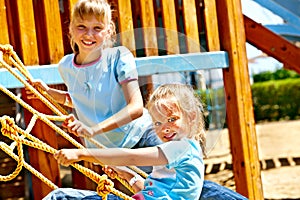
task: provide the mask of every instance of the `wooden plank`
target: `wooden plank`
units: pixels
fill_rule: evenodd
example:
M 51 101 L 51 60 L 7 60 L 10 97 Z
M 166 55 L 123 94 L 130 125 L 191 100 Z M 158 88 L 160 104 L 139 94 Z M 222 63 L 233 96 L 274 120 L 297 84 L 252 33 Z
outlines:
M 119 33 L 121 41 L 121 44 L 125 46 L 135 55 L 136 55 L 135 51 L 136 49 L 134 33 L 133 26 L 132 13 L 131 8 L 131 4 L 130 0 L 118 0 L 118 16 Z
M 233 166 L 234 166 L 233 170 L 234 174 L 237 192 L 238 192 L 252 200 L 260 200 L 264 199 L 261 179 L 255 126 L 252 97 L 248 69 L 245 43 L 246 43 L 243 18 L 240 0 L 216 0 L 221 46 L 228 52 L 230 67 L 223 71 L 224 85 L 225 86 L 227 113 L 227 123 L 229 131 Z
M 73 52 L 73 51 L 70 44 L 69 32 L 70 14 L 72 10 L 70 10 L 70 7 L 74 5 L 68 1 L 64 0 L 66 1 L 59 1 L 60 15 L 61 20 L 61 24 L 63 39 L 64 54 L 68 54 Z M 73 5 L 70 5 L 71 4 Z
M 264 52 L 265 53 L 273 57 L 284 64 L 284 68 L 294 70 L 300 74 L 300 65 L 299 67 L 300 59 L 300 48 L 294 45 L 280 36 L 276 34 L 249 18 L 245 16 L 244 17 L 246 37 L 248 42 Z
M 197 53 L 179 54 L 164 56 L 160 56 L 142 57 L 136 59 L 137 67 L 138 72 L 139 76 L 144 76 L 148 75 L 168 73 L 177 72 L 194 71 L 206 69 L 225 68 L 228 66 L 227 53 L 225 52 L 208 52 L 204 53 Z
M 142 27 L 143 37 L 144 44 L 145 56 L 157 56 L 158 54 L 158 47 L 157 36 L 154 11 L 153 0 L 140 0 L 141 13 L 140 15 Z M 143 98 L 145 103 L 148 102 L 150 94 L 153 92 L 154 87 L 152 83 L 153 82 L 152 77 L 151 75 L 144 77 L 140 77 L 139 82 L 141 83 L 145 83 L 142 87 L 141 91 L 143 92 Z
M 59 167 L 55 158 L 46 152 L 42 151 L 32 148 L 28 148 L 29 157 L 31 166 L 41 173 L 51 181 L 55 184 L 60 187 L 61 183 Z M 57 141 L 56 132 L 43 122 L 38 120 L 35 125 L 31 132 L 31 134 L 38 138 L 52 147 L 57 149 Z M 52 189 L 35 176 L 31 175 L 32 188 L 33 194 L 34 199 L 43 199 L 48 193 L 52 191 Z M 25 90 L 22 90 L 22 96 L 24 101 L 40 112 L 46 114 L 53 114 L 53 112 L 48 108 L 39 100 L 28 100 L 26 97 Z M 29 125 L 30 119 L 31 121 L 32 114 L 24 108 L 24 115 L 25 123 Z
M 49 52 L 50 59 L 50 63 L 58 63 L 61 58 L 62 58 L 64 54 L 64 50 L 63 43 L 61 23 L 59 7 L 59 2 L 56 0 L 44 0 L 43 2 L 45 13 L 44 13 L 47 37 Z M 41 3 L 40 0 L 39 3 Z M 42 63 L 45 64 L 47 63 Z
M 218 26 L 215 25 L 218 24 L 217 14 L 216 7 L 216 1 L 214 0 L 204 0 L 204 7 L 205 27 L 205 31 L 207 36 L 206 38 L 206 42 L 208 50 L 209 51 L 219 51 L 220 49 L 220 44 Z
M 157 32 L 156 34 L 155 22 L 154 13 L 153 0 L 140 0 L 141 10 L 141 19 L 143 35 L 144 40 L 145 54 L 147 56 L 151 56 L 158 55 Z
M 182 1 L 183 5 L 183 13 L 184 27 L 186 38 L 187 48 L 187 52 L 199 52 L 200 50 L 200 44 L 198 27 L 197 18 L 196 7 L 195 0 L 184 0 Z
M 75 4 L 78 0 L 68 0 L 69 4 L 69 6 L 70 16 L 72 13 L 72 11 Z
M 177 24 L 174 0 L 161 0 L 162 12 L 163 24 L 165 31 L 166 48 L 167 54 L 176 54 L 180 53 L 178 37 Z
M 5 0 L 0 0 L 0 28 L 1 26 L 0 31 L 0 36 L 1 34 L 0 40 L 0 44 L 9 44 L 10 40 L 9 42 L 9 34 L 7 20 L 6 10 Z
M 227 52 L 221 51 L 216 52 L 201 52 L 196 53 L 180 54 L 161 56 L 140 57 L 135 59 L 139 76 L 146 76 L 154 74 L 159 74 L 166 73 L 190 71 L 205 70 L 220 68 L 227 68 L 229 64 Z M 31 75 L 34 78 L 43 80 L 46 83 L 51 85 L 58 84 L 63 84 L 63 81 L 59 74 L 56 63 L 51 65 L 36 66 L 28 66 L 28 70 Z M 24 87 L 17 79 L 4 68 L 0 68 L 0 84 L 7 88 L 20 88 Z
M 39 64 L 37 43 L 36 36 L 36 32 L 34 19 L 33 6 L 32 0 L 25 0 L 19 1 L 17 0 L 16 3 L 19 12 L 15 13 L 18 16 L 20 33 L 19 38 L 20 36 L 20 48 L 22 56 L 21 55 L 24 64 L 26 65 L 30 65 Z

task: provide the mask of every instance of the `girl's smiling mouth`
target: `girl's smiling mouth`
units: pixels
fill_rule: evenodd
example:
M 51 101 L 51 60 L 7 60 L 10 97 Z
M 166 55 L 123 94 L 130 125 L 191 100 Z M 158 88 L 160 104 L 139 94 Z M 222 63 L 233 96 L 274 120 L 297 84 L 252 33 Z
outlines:
M 95 44 L 97 42 L 90 41 L 86 41 L 82 40 L 82 43 L 85 45 L 89 46 Z
M 172 132 L 174 133 L 164 134 L 164 138 L 168 140 L 172 140 L 177 134 L 176 132 Z

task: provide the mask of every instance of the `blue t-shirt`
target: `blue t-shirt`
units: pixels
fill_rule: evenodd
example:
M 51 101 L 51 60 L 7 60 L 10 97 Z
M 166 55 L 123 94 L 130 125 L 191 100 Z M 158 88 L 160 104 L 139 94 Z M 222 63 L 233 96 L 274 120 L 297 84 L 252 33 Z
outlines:
M 121 85 L 126 82 L 138 79 L 135 60 L 132 54 L 127 48 L 120 46 L 121 47 L 108 48 L 103 50 L 101 58 L 89 64 L 79 65 L 75 64 L 74 59 L 74 54 L 65 55 L 60 62 L 58 67 L 60 74 L 66 85 L 79 120 L 89 126 L 93 126 L 110 117 L 121 110 L 127 105 Z M 94 139 L 98 141 L 106 147 L 121 147 L 132 148 L 141 138 L 145 130 L 152 127 L 151 117 L 145 108 L 143 116 L 125 125 L 106 133 L 100 134 L 95 136 Z M 93 145 L 87 141 L 87 147 L 93 147 Z
M 146 200 L 150 199 L 157 200 L 194 200 L 199 199 L 201 192 L 203 184 L 204 178 L 204 167 L 202 151 L 198 141 L 188 139 L 184 139 L 180 141 L 171 141 L 157 146 L 162 150 L 168 161 L 168 164 L 165 166 L 154 166 L 153 171 L 147 178 L 145 181 L 145 189 L 139 192 L 143 195 Z

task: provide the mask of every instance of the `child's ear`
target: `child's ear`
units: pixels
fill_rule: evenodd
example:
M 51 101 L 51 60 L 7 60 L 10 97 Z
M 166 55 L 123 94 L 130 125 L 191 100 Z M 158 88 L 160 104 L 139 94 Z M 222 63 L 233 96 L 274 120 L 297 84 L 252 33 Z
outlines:
M 194 122 L 192 121 L 196 120 L 196 112 L 190 112 L 189 114 L 188 112 L 188 117 L 190 122 Z

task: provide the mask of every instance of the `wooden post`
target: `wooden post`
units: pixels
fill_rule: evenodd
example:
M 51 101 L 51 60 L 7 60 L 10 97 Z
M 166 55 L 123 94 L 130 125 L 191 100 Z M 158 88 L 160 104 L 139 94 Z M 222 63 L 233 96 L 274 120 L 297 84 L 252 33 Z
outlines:
M 235 178 L 237 192 L 238 192 L 250 199 L 257 200 L 264 199 L 263 196 L 259 162 L 257 144 L 253 107 L 247 60 L 245 44 L 246 43 L 243 17 L 240 0 L 216 0 L 217 9 L 217 13 L 219 24 L 219 31 L 221 44 L 221 48 L 228 52 L 230 65 L 228 69 L 223 70 L 224 81 L 227 107 L 227 123 L 229 131 L 230 140 L 233 163 L 233 170 Z
M 6 9 L 7 11 L 5 4 L 5 0 L 0 0 L 0 28 L 1 26 L 0 33 L 1 37 L 0 38 L 0 44 L 8 44 L 9 42 L 9 33 L 8 29 L 7 20 Z
M 163 25 L 165 29 L 165 33 L 166 47 L 167 54 L 178 54 L 180 53 L 178 37 L 177 24 L 176 14 L 175 9 L 175 2 L 172 0 L 163 0 L 161 1 L 163 20 Z
M 192 53 L 201 51 L 200 45 L 199 34 L 198 26 L 197 21 L 196 5 L 194 0 L 184 0 L 182 1 L 183 7 L 182 5 L 183 13 L 183 19 L 185 30 L 184 28 L 186 38 L 187 48 L 187 52 Z
M 136 54 L 135 50 L 136 50 L 135 40 L 133 27 L 133 23 L 131 7 L 131 1 L 129 0 L 118 0 L 118 8 L 119 28 L 119 33 L 122 45 L 126 46 L 135 56 Z
M 35 12 L 35 22 L 39 28 L 37 29 L 40 63 L 46 64 L 53 63 L 58 63 L 61 58 L 62 58 L 64 54 L 63 39 L 60 14 L 59 6 L 59 2 L 55 0 L 53 1 L 46 0 L 40 1 L 34 1 L 34 8 L 39 12 Z M 44 50 L 47 49 L 47 51 Z
M 145 56 L 157 56 L 158 54 L 158 49 L 157 36 L 155 20 L 154 8 L 153 1 L 151 0 L 140 0 L 139 3 L 141 8 L 140 11 L 141 20 L 142 26 L 143 40 L 144 44 L 143 44 L 145 52 Z M 139 83 L 143 85 L 141 85 L 141 90 L 145 104 L 148 102 L 150 94 L 152 93 L 154 88 L 152 78 L 152 76 L 147 76 L 145 77 L 139 77 Z

